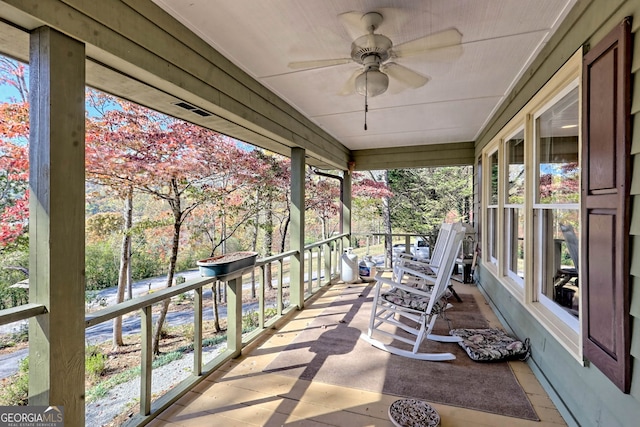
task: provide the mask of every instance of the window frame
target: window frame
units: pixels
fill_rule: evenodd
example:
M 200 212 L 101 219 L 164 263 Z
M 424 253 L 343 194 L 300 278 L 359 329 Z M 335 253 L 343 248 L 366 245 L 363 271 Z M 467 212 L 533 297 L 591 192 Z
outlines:
M 503 241 L 507 243 L 504 248 L 502 273 L 523 289 L 525 285 L 526 269 L 523 269 L 523 277 L 519 276 L 517 270 L 513 271 L 510 267 L 510 263 L 509 259 L 512 255 L 513 247 L 509 244 L 513 242 L 510 234 L 514 227 L 509 227 L 511 218 L 507 213 L 513 209 L 522 210 L 521 215 L 526 216 L 526 184 L 527 180 L 526 173 L 526 165 L 528 160 L 526 150 L 526 139 L 525 122 L 518 125 L 514 131 L 509 133 L 503 140 L 501 145 L 504 152 L 504 178 L 501 182 L 503 186 L 503 229 L 504 237 Z M 508 146 L 511 140 L 520 133 L 522 133 L 523 143 L 523 166 L 525 170 L 523 196 L 523 200 L 521 204 L 509 203 L 509 195 L 510 161 L 510 149 Z M 526 236 L 523 236 L 525 246 L 524 253 L 526 254 Z M 525 219 L 525 229 L 526 227 L 526 217 Z
M 485 190 L 484 192 L 486 199 L 483 203 L 485 207 L 484 223 L 485 237 L 482 252 L 487 255 L 484 262 L 492 270 L 496 272 L 499 256 L 498 252 L 497 237 L 500 221 L 499 217 L 500 213 L 500 172 L 502 168 L 500 166 L 500 149 L 495 143 L 492 148 L 484 154 L 483 163 L 488 166 L 488 173 L 485 173 Z M 491 203 L 494 196 L 492 185 L 492 179 L 494 175 L 493 170 L 494 163 L 490 159 L 495 155 L 497 158 L 497 184 L 496 189 L 497 191 L 495 203 Z M 495 257 L 492 252 L 495 244 Z
M 515 298 L 575 359 L 579 363 L 583 365 L 581 327 L 579 319 L 577 329 L 574 321 L 575 317 L 568 313 L 558 306 L 558 310 L 539 301 L 534 280 L 535 275 L 533 258 L 540 236 L 534 236 L 534 191 L 538 191 L 539 172 L 533 170 L 537 161 L 533 146 L 535 142 L 534 138 L 535 114 L 543 112 L 557 100 L 578 86 L 579 106 L 579 124 L 582 112 L 581 99 L 582 49 L 579 49 L 509 122 L 504 125 L 481 151 L 483 164 L 490 165 L 489 158 L 498 150 L 500 190 L 497 206 L 489 204 L 491 200 L 491 171 L 484 173 L 482 187 L 484 192 L 482 210 L 484 216 L 482 225 L 486 233 L 483 245 L 483 253 L 488 254 L 481 259 L 482 266 L 487 269 L 504 288 L 512 294 Z M 505 142 L 524 127 L 525 141 L 525 159 L 524 240 L 525 259 L 524 278 L 521 284 L 506 272 L 506 244 L 498 244 L 496 260 L 491 258 L 489 241 L 491 234 L 489 214 L 491 208 L 497 208 L 498 222 L 497 226 L 498 234 L 495 240 L 505 242 L 505 210 L 508 205 L 505 201 L 504 196 L 508 179 Z M 581 136 L 579 132 L 579 150 L 581 146 Z M 567 204 L 561 204 L 560 208 L 567 208 Z M 581 300 L 580 307 L 580 317 L 583 305 Z M 576 207 L 580 210 L 580 202 Z
M 531 208 L 533 216 L 535 218 L 538 211 L 572 210 L 577 212 L 578 220 L 580 216 L 580 200 L 576 203 L 544 203 L 539 201 L 540 174 L 539 159 L 538 128 L 537 124 L 540 117 L 556 105 L 571 92 L 577 89 L 577 102 L 579 111 L 581 106 L 580 89 L 580 79 L 577 77 L 555 93 L 553 97 L 534 112 L 532 116 L 532 136 L 531 143 L 533 151 L 532 167 L 534 174 L 534 178 L 529 189 L 532 193 L 532 203 Z M 554 315 L 577 333 L 580 334 L 580 317 L 577 318 L 568 313 L 559 305 L 542 292 L 542 276 L 545 272 L 546 262 L 533 265 L 534 274 L 533 279 L 534 301 L 541 304 Z M 543 259 L 548 255 L 544 253 L 547 245 L 538 244 L 546 239 L 542 234 L 542 227 L 538 227 L 538 233 L 534 232 L 535 236 L 536 247 L 532 259 Z M 579 166 L 581 163 L 580 155 L 581 147 L 580 129 L 578 125 L 578 143 L 577 152 Z M 542 221 L 542 219 L 533 219 L 532 224 L 535 230 L 537 221 Z M 580 113 L 577 119 L 580 123 Z M 583 307 L 580 302 L 579 307 Z

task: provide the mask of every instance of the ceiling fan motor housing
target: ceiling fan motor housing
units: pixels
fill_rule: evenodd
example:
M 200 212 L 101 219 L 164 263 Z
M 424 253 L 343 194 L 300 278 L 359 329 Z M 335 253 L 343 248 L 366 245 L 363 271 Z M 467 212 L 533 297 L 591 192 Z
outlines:
M 358 38 L 352 43 L 351 58 L 356 62 L 361 64 L 365 63 L 364 59 L 371 55 L 376 55 L 379 59 L 379 64 L 390 58 L 390 52 L 393 45 L 391 40 L 386 36 L 379 34 L 368 34 L 370 35 L 365 35 Z

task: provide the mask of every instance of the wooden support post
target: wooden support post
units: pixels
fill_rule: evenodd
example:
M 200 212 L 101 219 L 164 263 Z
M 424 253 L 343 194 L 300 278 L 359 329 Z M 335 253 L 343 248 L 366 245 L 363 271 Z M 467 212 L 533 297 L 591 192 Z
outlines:
M 48 312 L 29 320 L 29 404 L 41 406 L 64 406 L 65 425 L 74 426 L 85 425 L 85 330 L 84 326 L 85 262 L 85 52 L 84 44 L 48 27 L 40 27 L 30 34 L 30 92 L 29 201 L 30 302 L 44 305 Z
M 351 223 L 352 201 L 352 181 L 350 173 L 345 173 L 341 183 L 342 187 L 342 233 L 346 233 L 351 234 Z
M 304 207 L 305 203 L 305 150 L 301 148 L 292 148 L 291 153 L 291 200 L 292 202 L 290 211 L 291 219 L 290 248 L 298 252 L 290 258 L 290 300 L 292 306 L 296 306 L 301 310 L 304 306 L 304 239 L 305 211 Z
M 351 214 L 352 204 L 351 173 L 344 173 L 343 181 L 341 181 L 342 189 L 341 187 L 342 199 L 342 223 L 341 232 L 349 234 L 350 235 L 343 239 L 343 252 L 348 247 L 352 246 L 351 241 Z

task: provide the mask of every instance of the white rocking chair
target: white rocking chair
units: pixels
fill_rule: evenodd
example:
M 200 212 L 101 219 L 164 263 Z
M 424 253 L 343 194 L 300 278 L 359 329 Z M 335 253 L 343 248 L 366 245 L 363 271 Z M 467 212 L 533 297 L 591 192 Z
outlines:
M 393 354 L 421 360 L 440 361 L 452 360 L 456 357 L 450 353 L 421 353 L 418 348 L 425 339 L 442 342 L 461 342 L 461 337 L 438 335 L 431 334 L 438 315 L 450 307 L 445 298 L 456 258 L 465 234 L 464 228 L 459 224 L 454 224 L 444 243 L 444 254 L 436 276 L 429 275 L 406 267 L 396 273 L 400 276 L 393 279 L 386 278 L 379 274 L 375 276 L 377 281 L 374 291 L 374 299 L 368 331 L 362 334 L 361 338 L 376 347 Z M 403 349 L 394 345 L 382 342 L 375 336 L 383 336 L 412 346 L 411 350 Z M 416 287 L 414 280 L 408 285 L 401 282 L 405 273 L 424 281 L 423 286 Z M 401 335 L 401 331 L 407 332 Z
M 430 259 L 423 261 L 414 260 L 410 254 L 400 254 L 393 269 L 393 278 L 395 281 L 399 275 L 401 277 L 407 268 L 425 274 L 432 275 L 436 275 L 440 266 L 443 261 L 445 245 L 448 238 L 452 231 L 453 224 L 449 223 L 443 223 L 440 228 L 435 244 L 432 249 Z M 421 281 L 418 277 L 417 282 Z

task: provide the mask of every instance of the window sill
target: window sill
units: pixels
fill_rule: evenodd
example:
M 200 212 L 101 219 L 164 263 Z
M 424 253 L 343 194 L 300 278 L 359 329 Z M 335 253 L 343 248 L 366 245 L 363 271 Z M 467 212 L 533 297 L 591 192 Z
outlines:
M 570 326 L 561 320 L 556 314 L 543 304 L 539 302 L 531 302 L 524 305 L 528 310 L 540 323 L 567 351 L 578 362 L 583 365 L 584 364 L 582 355 L 581 340 L 580 333 L 576 331 Z
M 584 365 L 582 353 L 581 339 L 580 332 L 575 330 L 568 324 L 563 321 L 557 314 L 540 302 L 526 302 L 530 299 L 525 293 L 525 287 L 507 276 L 499 277 L 497 274 L 497 267 L 489 263 L 483 263 L 486 271 L 493 275 L 502 286 L 526 309 L 575 360 L 582 365 Z

